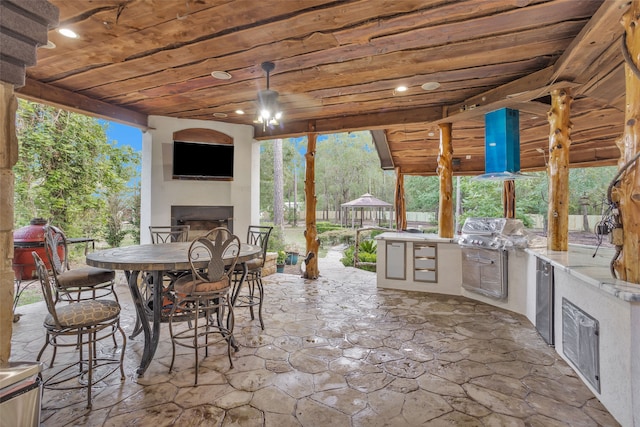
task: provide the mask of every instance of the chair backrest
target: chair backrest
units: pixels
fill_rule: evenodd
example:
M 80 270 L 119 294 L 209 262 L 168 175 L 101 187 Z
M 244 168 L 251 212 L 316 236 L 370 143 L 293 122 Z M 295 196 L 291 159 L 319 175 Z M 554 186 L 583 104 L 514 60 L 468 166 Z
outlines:
M 188 256 L 192 272 L 194 278 L 210 282 L 215 282 L 221 280 L 226 275 L 229 279 L 233 272 L 240 253 L 240 240 L 227 229 L 223 227 L 219 227 L 209 231 L 204 235 L 194 240 L 191 244 L 189 248 Z M 194 266 L 194 262 L 209 257 L 208 267 L 203 270 Z
M 173 226 L 149 226 L 152 243 L 156 244 L 178 242 L 184 242 L 188 241 L 188 236 L 190 229 L 190 225 L 177 225 Z
M 65 271 L 69 270 L 68 257 L 68 248 L 66 236 L 60 228 L 50 225 L 44 226 L 45 248 L 45 252 L 53 273 L 54 275 L 54 279 L 57 280 L 57 276 Z
M 248 227 L 247 238 L 247 244 L 257 245 L 262 248 L 262 252 L 261 256 L 263 265 L 266 258 L 266 255 L 270 234 L 273 228 L 269 226 L 259 226 L 251 225 Z
M 34 250 L 32 254 L 36 268 L 37 275 L 39 279 L 44 300 L 47 306 L 48 311 L 52 316 L 56 326 L 60 327 L 55 307 L 56 295 L 56 291 L 46 266 L 40 257 Z

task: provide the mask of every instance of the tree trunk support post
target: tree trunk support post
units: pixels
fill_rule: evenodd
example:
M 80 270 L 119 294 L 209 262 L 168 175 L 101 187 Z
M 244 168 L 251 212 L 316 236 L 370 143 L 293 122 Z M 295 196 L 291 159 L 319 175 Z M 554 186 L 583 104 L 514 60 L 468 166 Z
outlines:
M 437 173 L 439 177 L 439 204 L 438 223 L 439 237 L 446 238 L 454 238 L 454 220 L 453 197 L 453 172 L 452 168 L 453 160 L 452 133 L 452 123 L 439 123 L 440 135 L 439 152 L 437 162 Z
M 318 254 L 320 243 L 318 237 L 316 219 L 316 212 L 317 198 L 315 192 L 315 165 L 316 143 L 317 135 L 315 132 L 315 123 L 310 121 L 307 137 L 307 151 L 305 155 L 306 164 L 305 181 L 306 213 L 306 229 L 304 233 L 306 241 L 306 248 L 307 256 L 305 262 L 307 263 L 303 277 L 309 279 L 316 279 L 319 277 L 318 260 Z
M 549 147 L 549 160 L 548 164 L 549 180 L 548 239 L 547 245 L 549 250 L 562 251 L 568 251 L 569 172 L 569 159 L 571 140 L 570 135 L 572 124 L 570 120 L 571 104 L 573 100 L 570 88 L 551 90 L 551 109 L 548 113 L 548 121 L 550 126 Z
M 17 103 L 14 93 L 14 89 L 12 84 L 0 82 L 0 206 L 4 207 L 0 211 L 0 366 L 7 366 L 11 355 L 11 342 L 13 318 L 14 284 L 14 273 L 12 269 L 13 249 L 14 192 L 14 180 L 13 167 L 16 163 L 18 158 L 18 144 L 15 127 Z
M 405 197 L 404 186 L 404 176 L 398 166 L 395 169 L 396 177 L 395 198 L 396 228 L 397 232 L 403 230 L 407 228 L 406 211 Z
M 638 74 L 640 47 L 640 1 L 632 1 L 630 8 L 623 16 L 622 23 L 625 29 L 624 37 L 628 60 L 625 64 L 626 100 L 624 133 L 617 143 L 621 153 L 619 168 L 626 167 L 626 171 L 622 173 L 619 183 L 614 190 L 614 197 L 619 204 L 620 218 L 623 232 L 622 239 L 622 251 L 613 265 L 618 278 L 636 284 L 640 283 L 640 160 L 631 163 L 640 151 L 640 78 Z
M 503 213 L 505 218 L 514 219 L 516 216 L 516 203 L 515 180 L 505 180 L 503 183 Z

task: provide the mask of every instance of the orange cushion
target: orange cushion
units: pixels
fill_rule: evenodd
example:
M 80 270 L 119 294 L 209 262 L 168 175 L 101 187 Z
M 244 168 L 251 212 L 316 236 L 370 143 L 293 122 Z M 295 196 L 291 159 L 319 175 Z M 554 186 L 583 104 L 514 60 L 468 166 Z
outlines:
M 188 294 L 208 292 L 217 292 L 229 288 L 229 279 L 226 275 L 220 281 L 211 282 L 200 280 L 194 280 L 192 275 L 186 275 L 178 279 L 174 284 L 174 291 L 178 293 Z

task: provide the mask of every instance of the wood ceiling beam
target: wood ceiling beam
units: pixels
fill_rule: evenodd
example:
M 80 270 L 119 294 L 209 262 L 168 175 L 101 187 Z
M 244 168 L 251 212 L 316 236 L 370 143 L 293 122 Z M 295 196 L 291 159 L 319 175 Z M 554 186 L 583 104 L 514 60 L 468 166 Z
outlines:
M 370 130 L 383 129 L 392 125 L 396 126 L 406 124 L 431 122 L 442 116 L 440 107 L 415 108 L 416 109 L 348 116 L 335 117 L 316 120 L 316 133 L 322 134 L 364 130 Z M 308 132 L 308 125 L 306 121 L 298 121 L 296 122 L 285 122 L 279 127 L 272 129 L 267 128 L 265 132 L 261 125 L 255 125 L 254 139 L 259 140 L 264 140 L 302 136 Z
M 521 104 L 547 95 L 550 91 L 556 89 L 577 87 L 577 83 L 565 81 L 556 81 L 550 84 L 551 78 L 553 74 L 553 67 L 548 67 L 519 79 L 485 92 L 479 95 L 469 98 L 463 102 L 448 107 L 444 118 L 437 121 L 437 123 L 476 119 L 491 111 L 502 108 L 518 108 Z
M 588 81 L 593 76 L 581 74 L 588 69 L 594 69 L 589 66 L 610 47 L 612 42 L 618 38 L 622 32 L 622 27 L 619 23 L 622 16 L 629 6 L 629 0 L 613 0 L 605 1 L 554 65 L 519 79 L 467 99 L 463 102 L 449 106 L 445 112 L 445 118 L 436 123 L 474 118 L 496 109 L 508 107 L 518 108 L 517 103 L 526 102 L 547 95 L 551 90 L 564 87 L 576 87 Z
M 21 98 L 36 102 L 48 104 L 70 111 L 124 124 L 145 130 L 148 130 L 148 116 L 144 114 L 128 109 L 110 104 L 79 94 L 57 87 L 39 82 L 35 80 L 27 78 L 25 86 L 15 91 L 16 95 Z
M 582 75 L 584 71 L 592 64 L 609 48 L 613 41 L 619 38 L 624 29 L 620 23 L 623 14 L 629 8 L 630 0 L 606 0 L 594 14 L 558 60 L 553 67 L 552 80 L 561 79 L 584 83 L 591 77 Z

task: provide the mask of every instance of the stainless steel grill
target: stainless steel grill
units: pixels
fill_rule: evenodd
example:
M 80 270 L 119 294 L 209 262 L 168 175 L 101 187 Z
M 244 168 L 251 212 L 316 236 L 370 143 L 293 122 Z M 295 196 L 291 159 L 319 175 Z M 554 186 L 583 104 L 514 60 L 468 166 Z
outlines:
M 525 247 L 527 242 L 524 232 L 524 226 L 520 220 L 503 218 L 468 218 L 465 222 L 460 236 L 457 240 L 462 249 L 462 285 L 464 289 L 497 299 L 505 299 L 508 294 L 508 249 L 514 247 Z

